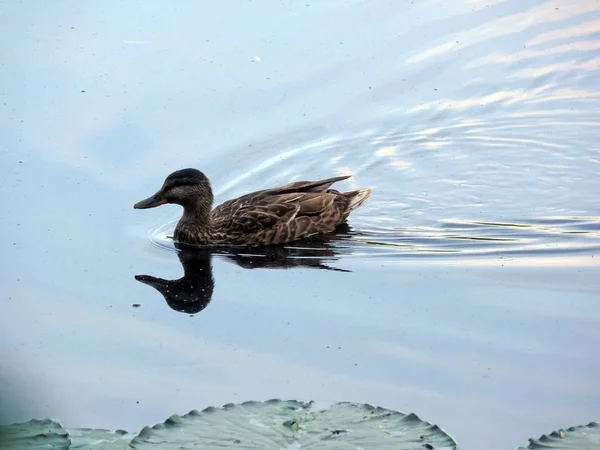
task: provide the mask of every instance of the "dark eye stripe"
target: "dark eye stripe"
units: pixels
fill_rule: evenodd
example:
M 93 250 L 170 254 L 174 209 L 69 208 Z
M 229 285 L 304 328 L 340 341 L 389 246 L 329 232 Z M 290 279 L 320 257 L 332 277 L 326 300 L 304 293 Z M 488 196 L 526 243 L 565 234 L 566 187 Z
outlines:
M 194 179 L 188 178 L 182 178 L 184 179 L 179 179 L 171 181 L 165 186 L 165 190 L 168 190 L 178 186 L 190 186 L 199 184 L 199 181 Z

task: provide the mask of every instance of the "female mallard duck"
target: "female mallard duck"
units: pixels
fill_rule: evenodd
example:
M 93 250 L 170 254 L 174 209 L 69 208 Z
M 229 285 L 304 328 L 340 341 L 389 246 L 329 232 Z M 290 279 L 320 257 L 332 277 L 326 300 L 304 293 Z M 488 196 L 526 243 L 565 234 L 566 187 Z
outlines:
M 173 203 L 183 206 L 183 214 L 174 231 L 174 240 L 186 244 L 223 245 L 267 245 L 282 244 L 315 235 L 333 232 L 348 216 L 353 210 L 361 206 L 370 196 L 371 190 L 367 188 L 341 193 L 329 187 L 335 182 L 349 178 L 349 176 L 341 176 L 318 181 L 300 181 L 269 189 L 253 192 L 225 202 L 212 210 L 213 194 L 208 178 L 198 170 L 189 168 L 176 171 L 169 175 L 158 192 L 152 196 L 135 204 L 133 208 L 140 209 L 151 208 L 167 203 Z

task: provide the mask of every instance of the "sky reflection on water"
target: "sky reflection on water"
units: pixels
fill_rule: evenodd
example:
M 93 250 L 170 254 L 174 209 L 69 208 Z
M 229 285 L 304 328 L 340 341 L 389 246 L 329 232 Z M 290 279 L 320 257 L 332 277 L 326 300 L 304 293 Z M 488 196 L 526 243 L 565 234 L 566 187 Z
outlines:
M 597 357 L 600 323 L 598 274 L 600 165 L 598 90 L 600 7 L 596 2 L 526 0 L 394 2 L 270 2 L 214 3 L 126 2 L 38 4 L 34 10 L 12 1 L 3 5 L 0 32 L 8 44 L 0 48 L 0 118 L 3 209 L 2 300 L 0 304 L 4 396 L 19 404 L 10 420 L 57 417 L 69 425 L 133 429 L 194 408 L 252 399 L 281 398 L 363 401 L 417 414 L 445 428 L 466 449 L 517 447 L 536 434 L 598 419 Z M 161 294 L 134 280 L 137 273 L 174 281 L 182 278 L 183 268 L 168 239 L 180 210 L 169 206 L 142 213 L 130 207 L 176 168 L 199 167 L 210 176 L 219 202 L 242 193 L 290 181 L 353 174 L 344 187 L 372 186 L 372 199 L 351 216 L 350 229 L 311 258 L 335 270 L 314 270 L 303 265 L 297 247 L 291 246 L 290 270 L 268 269 L 248 270 L 239 258 L 216 254 L 209 259 L 213 278 L 211 301 L 192 317 L 170 309 Z

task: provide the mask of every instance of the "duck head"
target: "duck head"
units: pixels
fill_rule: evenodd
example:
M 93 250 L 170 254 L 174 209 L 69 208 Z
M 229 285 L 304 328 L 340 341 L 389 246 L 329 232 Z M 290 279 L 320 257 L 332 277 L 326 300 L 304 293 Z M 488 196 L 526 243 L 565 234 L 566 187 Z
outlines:
M 168 203 L 177 204 L 182 206 L 189 212 L 196 211 L 209 212 L 212 206 L 213 199 L 213 195 L 209 180 L 201 171 L 192 168 L 188 168 L 173 172 L 166 178 L 162 186 L 155 194 L 148 198 L 137 202 L 134 206 L 135 209 L 144 209 L 156 207 Z

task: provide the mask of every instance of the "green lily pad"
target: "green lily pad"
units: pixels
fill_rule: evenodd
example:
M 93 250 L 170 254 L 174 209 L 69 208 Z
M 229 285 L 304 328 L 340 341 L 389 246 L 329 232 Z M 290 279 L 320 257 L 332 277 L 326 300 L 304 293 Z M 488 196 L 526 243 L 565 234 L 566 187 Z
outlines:
M 440 428 L 422 420 L 413 414 L 406 414 L 368 405 L 344 402 L 330 405 L 292 401 L 271 400 L 266 402 L 248 402 L 236 405 L 229 404 L 219 408 L 210 407 L 202 411 L 194 410 L 183 416 L 174 415 L 161 424 L 144 428 L 131 442 L 131 447 L 139 450 L 160 448 L 165 449 L 258 449 L 263 450 L 276 449 L 299 450 L 305 448 L 317 448 L 326 450 L 373 449 L 384 450 L 388 449 L 417 450 L 430 449 L 443 450 L 457 449 L 455 441 Z
M 132 437 L 133 436 L 122 430 L 111 431 L 102 429 L 69 429 L 69 435 L 72 441 L 70 449 L 83 449 L 106 450 L 126 450 L 130 448 L 129 444 Z
M 516 450 L 539 449 L 570 450 L 587 450 L 600 449 L 600 423 L 596 422 L 592 422 L 586 425 L 576 426 L 565 429 L 556 430 L 547 435 L 543 435 L 538 439 L 530 439 L 530 444 L 526 447 L 521 447 Z
M 32 420 L 22 423 L 0 426 L 0 450 L 30 450 L 45 449 L 64 450 L 83 449 L 106 450 L 123 450 L 130 449 L 129 444 L 132 436 L 123 430 L 112 431 L 100 429 L 78 429 L 66 430 L 58 423 L 47 419 L 45 420 Z
M 71 441 L 67 432 L 61 425 L 53 421 L 47 419 L 45 420 L 32 420 L 22 423 L 0 426 L 0 449 L 5 450 L 43 449 L 68 450 L 70 447 Z

